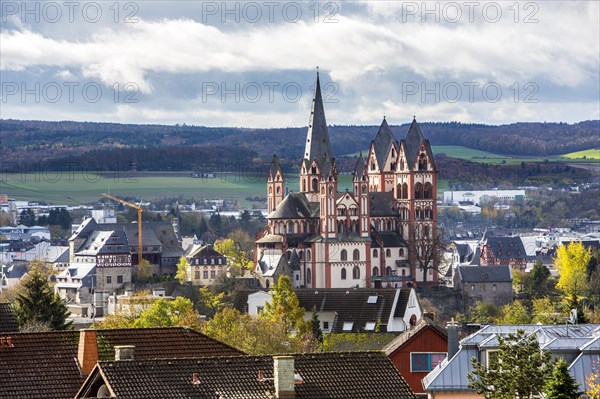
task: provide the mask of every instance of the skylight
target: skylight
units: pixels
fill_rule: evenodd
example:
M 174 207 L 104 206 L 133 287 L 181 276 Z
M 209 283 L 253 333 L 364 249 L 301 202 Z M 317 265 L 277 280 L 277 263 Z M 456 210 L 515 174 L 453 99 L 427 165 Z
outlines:
M 367 303 L 369 304 L 373 304 L 377 303 L 378 297 L 377 295 L 370 295 L 368 298 Z
M 354 322 L 344 322 L 343 327 L 343 331 L 352 331 L 353 326 Z

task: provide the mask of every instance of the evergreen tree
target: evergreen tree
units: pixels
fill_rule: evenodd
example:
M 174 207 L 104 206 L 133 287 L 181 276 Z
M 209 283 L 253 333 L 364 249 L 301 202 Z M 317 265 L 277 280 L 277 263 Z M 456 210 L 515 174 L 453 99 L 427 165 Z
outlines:
M 35 225 L 35 216 L 34 212 L 30 209 L 29 208 L 22 211 L 21 211 L 19 219 L 19 223 L 29 227 Z
M 67 318 L 70 313 L 66 305 L 58 295 L 54 293 L 48 282 L 47 276 L 41 269 L 39 265 L 34 264 L 23 282 L 23 291 L 19 294 L 15 300 L 15 312 L 20 326 L 23 326 L 34 323 L 44 323 L 54 330 L 61 330 L 70 329 L 72 322 L 67 322 Z
M 478 394 L 483 394 L 485 399 L 527 399 L 539 395 L 542 391 L 546 378 L 551 366 L 551 357 L 549 353 L 541 351 L 535 334 L 527 336 L 523 330 L 519 330 L 514 334 L 509 334 L 505 337 L 498 336 L 499 348 L 495 356 L 490 357 L 490 364 L 485 365 L 472 358 L 473 371 L 468 374 L 469 388 L 476 389 Z
M 323 334 L 322 330 L 320 326 L 320 322 L 317 311 L 316 306 L 313 306 L 311 320 L 311 327 L 312 333 L 314 337 L 319 343 L 323 343 Z
M 552 373 L 547 380 L 544 389 L 544 394 L 546 395 L 546 399 L 575 399 L 579 398 L 582 392 L 578 390 L 579 383 L 568 373 L 568 366 L 565 360 L 560 357 L 555 364 Z

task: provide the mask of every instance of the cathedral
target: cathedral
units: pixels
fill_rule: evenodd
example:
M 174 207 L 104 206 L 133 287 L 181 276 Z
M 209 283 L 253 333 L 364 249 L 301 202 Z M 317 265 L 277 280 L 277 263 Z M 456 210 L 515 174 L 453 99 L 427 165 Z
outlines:
M 429 141 L 424 137 L 415 118 L 403 140 L 397 141 L 384 118 L 365 158 L 360 154 L 353 173 L 352 190 L 338 191 L 338 172 L 332 152 L 322 99 L 318 72 L 303 157 L 300 164 L 298 191 L 287 191 L 285 178 L 277 156 L 273 156 L 267 177 L 268 225 L 257 234 L 255 248 L 255 274 L 261 286 L 268 288 L 283 274 L 289 275 L 295 287 L 316 288 L 385 287 L 415 287 L 438 282 L 437 272 L 426 255 L 431 253 L 437 229 L 436 185 L 437 171 Z

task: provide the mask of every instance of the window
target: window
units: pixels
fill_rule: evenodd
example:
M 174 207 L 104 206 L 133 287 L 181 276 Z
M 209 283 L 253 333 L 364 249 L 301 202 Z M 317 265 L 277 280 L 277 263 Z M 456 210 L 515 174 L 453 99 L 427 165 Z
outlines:
M 306 280 L 307 284 L 312 284 L 312 275 L 311 270 L 312 269 L 308 268 L 306 270 Z
M 365 331 L 374 331 L 376 326 L 376 323 L 374 322 L 367 322 L 365 326 Z
M 387 266 L 385 270 L 386 272 L 386 276 L 391 276 L 392 274 L 392 270 L 390 266 L 388 266 L 388 268 Z
M 360 279 L 360 270 L 358 266 L 354 266 L 352 273 L 353 277 L 353 279 Z
M 376 267 L 374 267 L 372 271 L 372 276 L 378 276 L 379 274 L 379 269 Z
M 347 275 L 346 277 L 346 275 L 347 273 L 345 268 L 342 268 L 341 271 L 341 278 L 342 280 L 346 280 Z
M 497 285 L 495 284 L 493 284 L 493 291 L 496 291 L 497 289 Z
M 216 277 L 216 272 L 215 270 L 211 270 L 210 273 L 210 277 L 211 279 L 215 279 Z
M 353 326 L 353 322 L 344 322 L 343 325 L 343 331 L 352 331 Z
M 446 353 L 411 353 L 411 372 L 428 372 L 432 370 L 446 357 Z
M 203 279 L 208 279 L 209 274 L 208 271 L 209 270 L 204 270 L 203 273 Z
M 472 284 L 470 287 L 471 291 L 473 291 L 475 287 L 476 286 Z
M 317 192 L 318 190 L 318 180 L 315 178 L 313 178 L 312 181 L 312 190 L 313 192 Z
M 353 252 L 353 260 L 358 261 L 360 258 L 360 251 L 357 249 L 356 248 Z
M 118 275 L 117 278 L 117 284 L 123 284 L 123 275 Z
M 343 248 L 340 254 L 340 257 L 341 261 L 346 261 L 347 259 L 347 251 L 344 249 Z
M 112 276 L 106 276 L 106 283 L 108 284 L 112 284 Z
M 329 330 L 329 323 L 328 321 L 324 321 L 323 324 L 323 330 Z
M 404 250 L 405 249 L 401 248 L 399 250 L 399 255 L 400 257 L 404 257 Z
M 373 249 L 373 258 L 377 258 L 378 257 L 378 253 L 377 249 Z
M 200 271 L 198 270 L 197 269 L 194 273 L 194 279 L 196 280 L 200 279 Z M 206 271 L 203 273 L 207 273 Z
M 386 257 L 391 257 L 391 251 L 390 249 L 386 249 Z
M 311 252 L 312 251 L 308 250 L 306 252 L 306 257 L 307 261 L 311 261 Z

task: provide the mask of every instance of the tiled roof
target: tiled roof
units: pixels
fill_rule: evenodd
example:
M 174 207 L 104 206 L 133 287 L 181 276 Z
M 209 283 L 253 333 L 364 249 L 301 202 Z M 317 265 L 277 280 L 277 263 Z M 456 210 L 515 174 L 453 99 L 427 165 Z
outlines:
M 0 345 L 0 369 L 2 373 L 0 380 L 0 398 L 14 399 L 21 398 L 33 399 L 38 398 L 69 398 L 74 396 L 84 380 L 79 371 L 78 356 L 79 331 L 55 331 L 54 332 L 1 334 L 0 338 L 10 337 L 12 346 Z M 242 354 L 238 350 L 195 331 L 183 328 L 149 328 L 137 329 L 96 330 L 99 359 L 112 359 L 114 355 L 114 345 L 135 345 L 135 358 L 142 359 L 177 357 L 227 356 Z
M 160 398 L 197 398 L 266 399 L 275 397 L 273 363 L 272 356 L 242 356 L 232 357 L 193 359 L 170 359 L 147 361 L 123 361 L 103 362 L 99 364 L 104 380 L 117 398 L 143 399 Z M 302 383 L 295 385 L 296 399 L 392 399 L 415 398 L 414 394 L 386 356 L 381 352 L 353 352 L 351 353 L 321 353 L 294 355 L 294 368 L 302 379 Z M 86 384 L 87 386 L 98 374 L 97 368 Z M 197 373 L 199 383 L 192 384 L 193 373 Z M 263 372 L 264 381 L 258 378 L 259 371 Z
M 12 305 L 9 303 L 0 303 L 0 333 L 11 332 L 18 331 L 18 324 L 15 316 L 12 309 Z
M 344 332 L 363 332 L 367 323 L 387 322 L 391 314 L 397 290 L 393 289 L 321 289 L 299 289 L 295 290 L 297 296 L 299 300 L 299 305 L 309 312 L 316 306 L 317 312 L 337 312 L 336 320 L 331 327 L 331 333 Z M 344 322 L 353 322 L 351 330 L 343 330 Z M 377 297 L 377 300 L 372 303 L 368 303 L 371 296 Z
M 494 257 L 498 259 L 519 259 L 526 258 L 526 252 L 522 240 L 518 237 L 497 237 L 488 235 L 483 243 L 490 248 Z
M 398 211 L 395 207 L 395 201 L 393 192 L 370 192 L 370 216 L 398 216 Z

